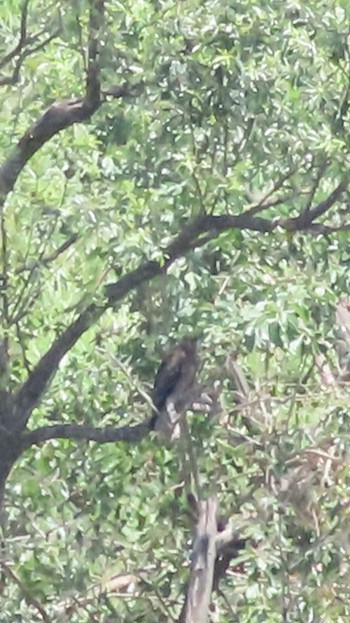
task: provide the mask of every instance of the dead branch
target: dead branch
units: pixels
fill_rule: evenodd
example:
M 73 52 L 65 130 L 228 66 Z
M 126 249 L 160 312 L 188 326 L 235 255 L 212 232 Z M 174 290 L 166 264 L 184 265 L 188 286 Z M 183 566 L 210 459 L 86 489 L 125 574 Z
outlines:
M 221 594 L 219 587 L 220 580 L 224 577 L 231 562 L 238 556 L 240 551 L 246 547 L 247 539 L 239 536 L 223 517 L 218 516 L 218 512 L 216 511 L 215 559 L 211 590 Z M 189 508 L 189 515 L 197 524 L 194 541 L 195 546 L 198 533 L 198 528 L 203 520 L 203 502 L 198 502 L 195 496 L 190 493 L 187 497 Z M 187 615 L 189 607 L 190 592 L 191 582 L 194 582 L 192 574 L 185 590 L 185 600 L 177 623 L 187 623 Z M 206 619 L 199 619 L 201 622 Z M 207 502 L 211 503 L 212 499 Z
M 140 585 L 148 584 L 140 576 L 133 573 L 112 574 L 108 579 L 98 582 L 87 589 L 86 594 L 79 594 L 75 596 L 64 599 L 54 606 L 52 616 L 55 621 L 67 620 L 67 617 L 71 617 L 78 614 L 79 610 L 90 605 L 96 605 L 102 596 L 106 596 L 110 597 L 117 595 L 120 597 L 134 595 L 140 593 Z
M 186 606 L 185 623 L 204 623 L 208 620 L 209 608 L 213 583 L 216 554 L 217 520 L 217 511 L 218 507 L 216 498 L 212 497 L 205 501 L 200 501 L 198 505 L 199 517 L 193 544 L 191 572 L 191 576 L 186 599 Z

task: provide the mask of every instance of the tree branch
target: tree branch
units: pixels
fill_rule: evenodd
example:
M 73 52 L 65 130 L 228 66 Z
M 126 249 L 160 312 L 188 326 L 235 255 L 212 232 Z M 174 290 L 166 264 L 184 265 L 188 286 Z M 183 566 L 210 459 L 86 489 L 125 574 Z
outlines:
M 27 28 L 28 8 L 29 0 L 24 0 L 21 11 L 20 37 L 17 44 L 0 62 L 0 68 L 5 66 L 15 58 L 14 66 L 12 74 L 0 79 L 0 86 L 13 85 L 18 82 L 21 68 L 25 58 L 35 53 L 46 46 L 61 33 L 61 27 L 59 27 L 50 35 L 33 47 L 29 47 L 34 43 L 38 41 L 45 32 L 44 28 L 32 36 L 27 36 Z
M 30 414 L 42 396 L 50 380 L 56 371 L 62 358 L 72 347 L 84 332 L 92 326 L 97 321 L 107 308 L 112 307 L 120 300 L 142 283 L 150 280 L 156 276 L 162 274 L 163 270 L 157 262 L 148 262 L 123 277 L 115 284 L 110 285 L 106 289 L 107 297 L 106 304 L 99 306 L 93 303 L 86 308 L 79 316 L 54 342 L 38 363 L 13 399 L 13 411 L 9 425 L 13 429 L 20 429 L 25 425 Z
M 20 274 L 27 271 L 32 271 L 39 267 L 46 266 L 55 260 L 71 246 L 78 240 L 78 234 L 74 233 L 66 240 L 55 250 L 50 254 L 45 257 L 42 257 L 30 264 L 25 264 L 17 269 L 15 270 L 15 274 Z
M 305 211 L 309 211 L 312 205 L 313 200 L 316 192 L 321 181 L 322 177 L 326 170 L 328 166 L 328 163 L 326 158 L 321 164 L 318 169 L 314 182 L 312 186 L 307 204 L 305 208 Z
M 314 208 L 303 212 L 300 216 L 300 221 L 301 223 L 305 222 L 305 217 L 307 214 L 308 218 L 306 220 L 307 226 L 317 218 L 324 215 L 336 202 L 340 197 L 343 192 L 348 188 L 350 178 L 348 174 L 340 183 L 335 189 L 325 200 L 321 202 Z
M 213 529 L 213 540 L 216 532 L 215 541 L 215 560 L 212 585 L 212 591 L 217 591 L 220 595 L 219 582 L 224 577 L 230 565 L 231 561 L 238 557 L 241 550 L 245 549 L 247 544 L 247 539 L 238 535 L 231 525 L 229 525 L 224 518 L 219 516 L 218 509 L 216 509 L 215 520 L 215 532 Z M 198 529 L 201 519 L 201 515 L 203 518 L 203 502 L 198 502 L 196 498 L 190 493 L 188 497 L 189 511 L 192 518 L 196 520 L 197 527 L 193 545 L 193 552 L 195 552 L 197 545 L 196 540 L 198 533 Z M 178 619 L 178 623 L 187 623 L 187 619 L 189 607 L 190 591 L 190 585 L 193 580 L 193 575 L 187 585 L 185 591 L 185 599 Z M 209 498 L 208 503 L 212 502 L 214 498 Z M 195 556 L 193 556 L 193 565 L 195 561 Z M 192 623 L 192 618 L 189 622 Z
M 103 21 L 103 14 L 104 4 L 103 0 L 94 0 L 91 7 L 90 16 L 88 51 L 88 60 L 86 92 L 84 97 L 55 103 L 49 108 L 37 122 L 33 124 L 20 140 L 6 161 L 0 168 L 0 197 L 4 198 L 13 188 L 18 176 L 30 158 L 50 139 L 57 133 L 75 123 L 79 123 L 89 119 L 92 115 L 101 105 L 100 84 L 100 68 L 98 62 L 98 40 Z
M 93 0 L 91 3 L 89 23 L 88 52 L 86 94 L 85 99 L 91 109 L 94 113 L 99 107 L 101 103 L 100 68 L 98 63 L 99 41 L 101 35 L 100 30 L 102 26 L 104 13 L 104 0 Z
M 206 623 L 208 618 L 211 595 L 213 585 L 214 571 L 216 556 L 217 518 L 217 511 L 218 507 L 216 498 L 211 498 L 206 501 L 199 501 L 198 506 L 199 517 L 194 540 L 192 558 L 191 575 L 186 600 L 186 606 L 185 623 Z
M 37 598 L 32 595 L 32 591 L 25 584 L 17 575 L 6 562 L 0 559 L 0 566 L 3 571 L 18 587 L 24 599 L 28 606 L 31 606 L 37 610 L 40 615 L 42 620 L 46 623 L 52 623 L 52 619 L 51 619 L 42 605 Z
M 39 428 L 28 432 L 23 433 L 20 439 L 21 450 L 23 451 L 33 445 L 38 445 L 50 439 L 65 439 L 76 440 L 95 441 L 101 444 L 106 443 L 124 442 L 129 443 L 138 443 L 149 434 L 151 427 L 151 419 L 147 420 L 134 426 L 127 425 L 117 428 L 110 426 L 102 428 L 72 424 L 61 424 Z
M 18 42 L 14 48 L 6 55 L 3 58 L 0 62 L 0 69 L 10 62 L 14 57 L 20 53 L 22 49 L 25 44 L 27 37 L 26 33 L 27 29 L 27 24 L 28 10 L 29 0 L 24 0 L 21 10 L 20 35 Z
M 306 207 L 297 217 L 280 221 L 280 225 L 291 231 L 305 230 L 314 224 L 314 221 L 328 212 L 338 200 L 343 192 L 349 187 L 350 175 L 346 175 L 343 179 L 327 198 L 319 203 L 314 209 L 310 209 L 308 205 Z
M 99 306 L 93 303 L 86 308 L 80 315 L 55 341 L 36 366 L 14 398 L 14 407 L 10 424 L 12 429 L 21 429 L 26 423 L 30 414 L 41 398 L 50 380 L 57 370 L 60 362 L 63 357 L 74 345 L 83 333 L 91 327 L 102 315 L 108 308 L 113 307 L 129 293 L 141 285 L 166 272 L 176 259 L 184 256 L 194 248 L 202 246 L 223 232 L 234 228 L 250 230 L 265 233 L 272 232 L 278 227 L 296 230 L 308 229 L 313 224 L 309 217 L 305 225 L 304 213 L 294 219 L 284 220 L 280 219 L 270 220 L 259 217 L 253 217 L 245 212 L 237 216 L 202 214 L 187 225 L 169 245 L 164 251 L 164 264 L 153 261 L 146 262 L 127 274 L 114 284 L 109 284 L 106 288 L 106 300 L 104 304 Z M 345 189 L 349 182 L 344 180 L 322 204 L 323 210 L 325 203 L 330 208 Z M 308 215 L 320 215 L 320 209 L 309 210 Z
M 257 204 L 250 208 L 245 214 L 252 216 L 269 208 L 280 204 L 290 199 L 291 195 L 290 193 L 283 197 L 278 197 L 274 199 L 273 196 L 277 191 L 283 188 L 285 182 L 291 178 L 297 171 L 297 167 L 293 167 L 292 169 L 278 179 L 276 183 L 272 187 L 269 191 L 267 191 Z

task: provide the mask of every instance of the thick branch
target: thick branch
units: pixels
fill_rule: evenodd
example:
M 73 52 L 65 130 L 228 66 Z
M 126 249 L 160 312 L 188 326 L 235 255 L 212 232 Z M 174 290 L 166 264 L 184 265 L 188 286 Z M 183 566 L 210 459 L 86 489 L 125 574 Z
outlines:
M 63 357 L 74 345 L 83 333 L 92 326 L 109 307 L 113 307 L 129 293 L 141 285 L 166 272 L 176 259 L 184 256 L 194 248 L 202 246 L 223 232 L 234 228 L 251 230 L 266 233 L 274 231 L 278 226 L 290 230 L 292 221 L 294 230 L 309 229 L 313 221 L 309 221 L 304 226 L 304 213 L 297 218 L 286 220 L 270 220 L 243 213 L 236 216 L 202 214 L 187 225 L 164 251 L 165 260 L 163 264 L 154 261 L 144 263 L 140 267 L 124 276 L 117 282 L 106 287 L 106 302 L 100 306 L 93 304 L 89 305 L 86 309 L 57 339 L 38 363 L 14 399 L 14 411 L 13 428 L 20 428 L 24 426 L 31 412 L 42 396 L 50 380 L 57 370 L 60 362 Z M 330 208 L 346 187 L 344 180 L 323 204 L 327 203 Z M 316 209 L 308 211 L 308 215 L 313 213 L 317 214 Z
M 56 103 L 47 110 L 44 114 L 26 133 L 21 139 L 8 158 L 0 168 L 0 193 L 4 196 L 12 190 L 18 176 L 31 157 L 51 138 L 57 133 L 75 123 L 84 121 L 88 119 L 95 110 L 83 99 L 69 101 Z
M 306 221 L 307 225 L 311 223 L 316 219 L 324 215 L 337 201 L 340 197 L 343 192 L 348 188 L 349 182 L 349 176 L 346 176 L 329 196 L 325 200 L 321 202 L 314 208 L 309 210 L 307 213 L 305 212 L 300 216 L 301 223 L 305 222 L 305 216 L 307 214 L 309 218 Z
M 278 227 L 279 221 L 273 221 L 258 217 L 253 217 L 248 214 L 243 213 L 237 216 L 225 215 L 217 215 L 203 214 L 198 217 L 187 225 L 174 240 L 165 251 L 165 257 L 168 257 L 167 265 L 185 254 L 192 249 L 200 247 L 204 245 L 209 241 L 217 237 L 220 233 L 236 228 L 267 233 L 271 232 Z
M 89 104 L 93 112 L 98 109 L 101 103 L 100 68 L 98 62 L 99 43 L 100 31 L 103 22 L 104 6 L 104 0 L 93 0 L 90 11 L 89 31 L 88 52 L 87 77 L 85 100 L 90 103 Z
M 142 265 L 137 269 L 129 273 L 114 284 L 108 285 L 106 289 L 107 301 L 102 307 L 92 304 L 64 331 L 38 363 L 14 399 L 14 410 L 12 420 L 12 427 L 21 429 L 25 425 L 30 414 L 41 398 L 50 380 L 57 370 L 60 362 L 65 354 L 71 349 L 83 333 L 91 327 L 97 321 L 107 308 L 113 307 L 130 292 L 146 282 L 165 272 L 174 261 L 196 246 L 203 244 L 201 233 L 211 232 L 211 238 L 216 237 L 219 232 L 237 226 L 251 223 L 251 229 L 258 229 L 264 231 L 263 224 L 266 232 L 272 230 L 270 221 L 262 219 L 245 218 L 244 214 L 236 217 L 203 215 L 197 218 L 180 233 L 165 251 L 166 260 L 163 266 L 156 262 L 148 262 Z
M 14 404 L 12 428 L 23 428 L 30 414 L 42 396 L 51 378 L 57 370 L 60 362 L 65 354 L 70 350 L 84 332 L 92 326 L 100 317 L 106 309 L 113 306 L 142 283 L 147 281 L 162 273 L 162 269 L 157 262 L 149 262 L 141 266 L 107 288 L 107 300 L 104 306 L 98 306 L 94 304 L 89 305 L 81 314 L 57 339 L 38 363 L 14 399 Z
M 186 610 L 185 623 L 206 623 L 208 617 L 214 574 L 214 568 L 216 557 L 217 515 L 218 506 L 216 498 L 210 498 L 209 500 L 199 502 L 198 506 L 199 514 L 199 518 L 193 545 L 191 576 L 188 591 L 186 598 Z
M 51 439 L 67 439 L 76 440 L 95 441 L 101 444 L 106 443 L 124 442 L 129 443 L 137 443 L 149 434 L 151 428 L 150 419 L 139 424 L 132 426 L 127 425 L 117 428 L 109 426 L 102 428 L 87 426 L 81 426 L 73 424 L 61 424 L 39 428 L 35 430 L 24 433 L 21 437 L 21 447 L 22 451 L 33 445 L 37 445 Z

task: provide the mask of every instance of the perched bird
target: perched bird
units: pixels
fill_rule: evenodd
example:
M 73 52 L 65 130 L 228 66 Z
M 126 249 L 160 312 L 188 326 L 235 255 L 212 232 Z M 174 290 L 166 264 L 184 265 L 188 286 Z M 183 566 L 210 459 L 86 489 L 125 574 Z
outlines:
M 155 409 L 151 421 L 151 429 L 159 428 L 159 422 L 168 421 L 169 425 L 174 425 L 181 414 L 191 402 L 193 388 L 198 367 L 197 352 L 197 338 L 190 337 L 183 340 L 177 345 L 164 357 L 156 376 L 153 390 L 151 396 Z

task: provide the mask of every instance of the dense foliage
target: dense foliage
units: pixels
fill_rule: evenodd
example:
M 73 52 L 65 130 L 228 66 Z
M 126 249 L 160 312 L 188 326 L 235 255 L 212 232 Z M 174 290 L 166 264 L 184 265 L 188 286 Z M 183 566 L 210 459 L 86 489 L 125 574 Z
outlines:
M 211 618 L 222 623 L 349 621 L 349 393 L 346 386 L 325 382 L 324 369 L 317 363 L 323 354 L 336 377 L 334 309 L 349 288 L 349 206 L 350 4 L 344 0 L 299 2 L 252 0 L 164 1 L 105 2 L 104 18 L 98 34 L 102 103 L 86 123 L 76 123 L 54 135 L 27 161 L 1 211 L 2 334 L 9 351 L 8 387 L 15 393 L 50 346 L 88 305 L 103 306 L 106 284 L 113 283 L 149 260 L 167 264 L 166 248 L 201 214 L 228 217 L 249 212 L 254 221 L 204 231 L 163 273 L 134 287 L 116 306 L 110 305 L 69 350 L 28 423 L 30 430 L 50 424 L 70 423 L 117 427 L 143 421 L 151 410 L 146 398 L 164 347 L 194 331 L 200 335 L 201 382 L 219 397 L 220 409 L 208 416 L 203 412 L 188 414 L 201 497 L 217 493 L 221 512 L 247 542 L 214 591 Z M 1 557 L 1 623 L 48 621 L 142 622 L 179 620 L 190 560 L 191 521 L 187 503 L 183 458 L 177 444 L 166 444 L 154 432 L 135 445 L 57 439 L 29 447 L 18 459 L 8 478 L 5 501 L 6 520 Z M 2 162 L 53 102 L 84 96 L 91 6 L 87 0 L 54 2 L 5 0 L 0 38 L 1 95 L 0 134 Z M 229 364 L 237 360 L 250 384 L 242 402 L 237 399 Z M 18 41 L 26 12 L 26 35 L 22 50 L 3 63 Z M 306 218 L 318 208 L 311 223 Z

